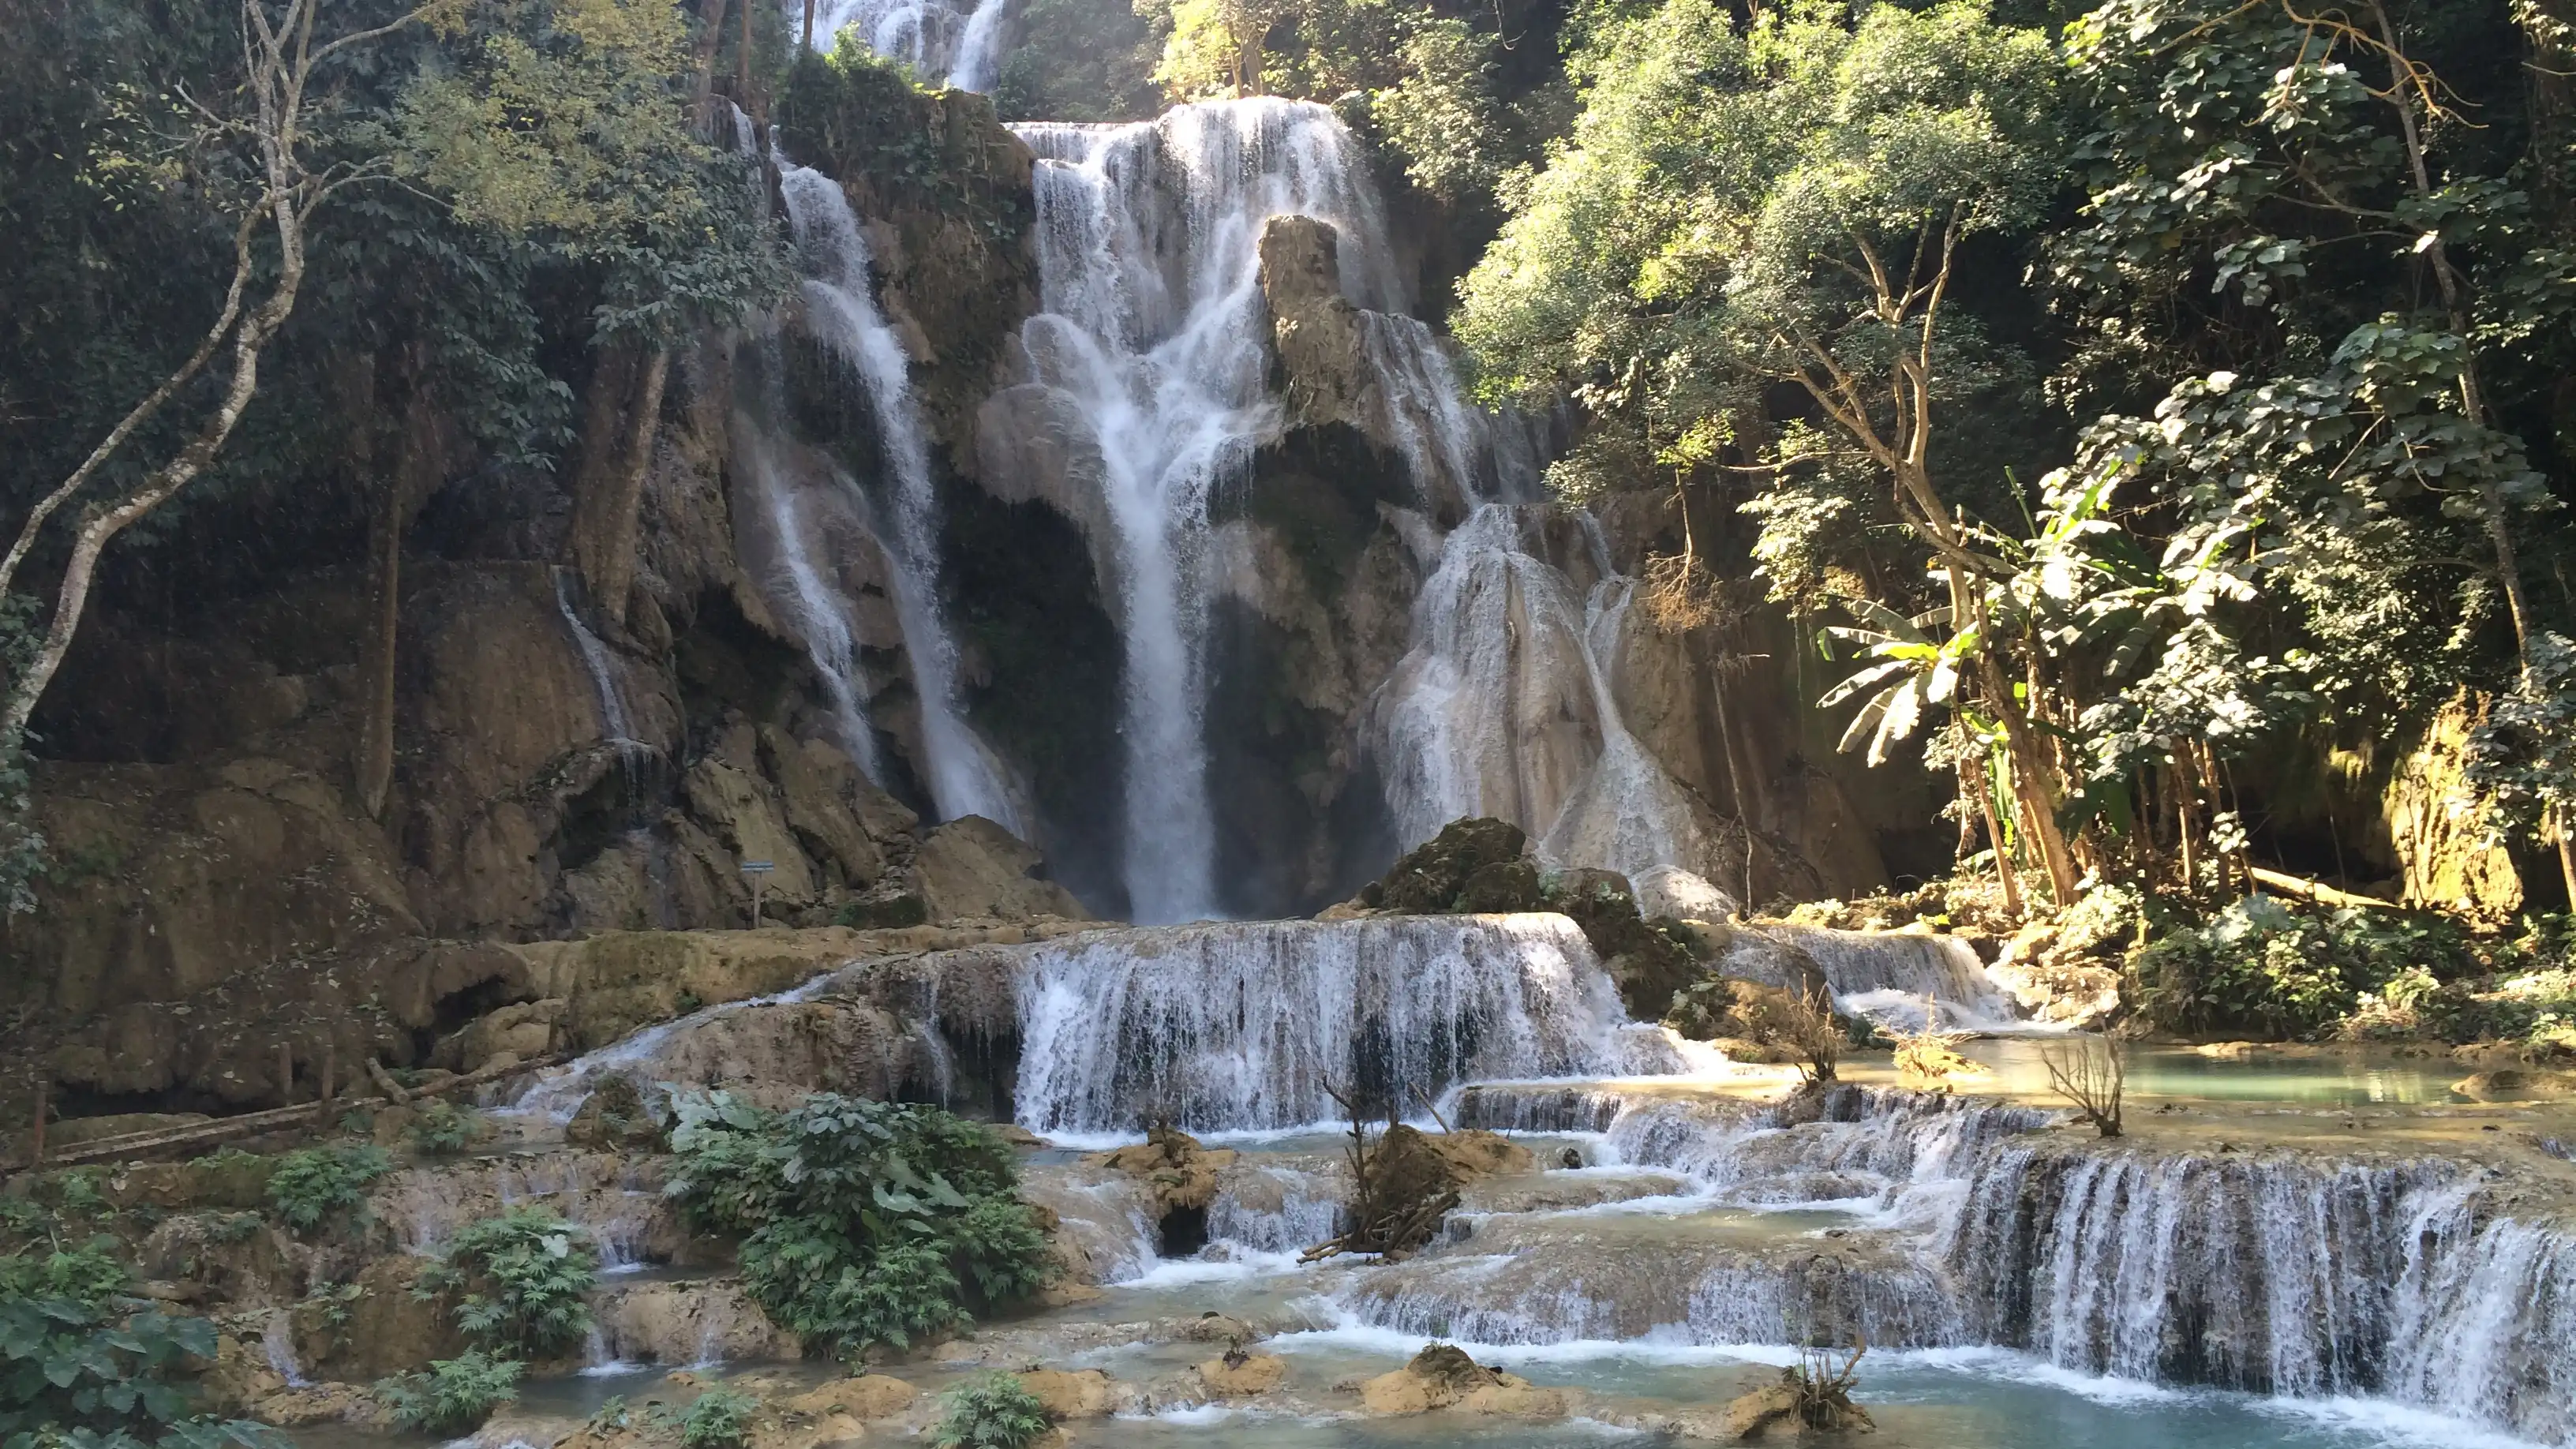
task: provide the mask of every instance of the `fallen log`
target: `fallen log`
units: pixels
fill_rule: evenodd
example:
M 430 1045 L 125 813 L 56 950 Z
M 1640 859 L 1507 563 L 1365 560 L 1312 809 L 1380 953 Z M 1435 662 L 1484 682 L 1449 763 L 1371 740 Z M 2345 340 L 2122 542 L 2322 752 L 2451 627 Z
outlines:
M 47 1152 L 43 1166 L 69 1166 L 139 1157 L 170 1149 L 207 1145 L 308 1123 L 318 1127 L 332 1111 L 398 1105 L 390 1095 L 321 1100 L 218 1119 L 214 1121 L 101 1139 Z M 561 1054 L 480 1070 L 412 1089 L 401 1089 L 386 1073 L 380 1083 L 403 1093 L 402 1104 L 442 1096 L 565 1061 L 569 1056 Z

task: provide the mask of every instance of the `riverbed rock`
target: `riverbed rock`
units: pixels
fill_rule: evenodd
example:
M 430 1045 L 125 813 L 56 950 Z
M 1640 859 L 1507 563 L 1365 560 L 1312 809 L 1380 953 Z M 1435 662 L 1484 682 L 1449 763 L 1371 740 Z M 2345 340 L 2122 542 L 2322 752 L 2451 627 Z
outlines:
M 868 1374 L 833 1381 L 783 1401 L 780 1407 L 792 1413 L 820 1418 L 832 1415 L 845 1415 L 863 1422 L 894 1417 L 911 1407 L 918 1395 L 913 1386 L 900 1378 L 879 1374 Z
M 1020 1385 L 1037 1400 L 1051 1421 L 1105 1418 L 1118 1410 L 1118 1384 L 1100 1369 L 1076 1371 L 1040 1370 L 1017 1374 Z
M 2557 1101 L 2576 1096 L 2576 1073 L 2528 1070 L 2519 1068 L 2499 1068 L 2475 1073 L 2451 1084 L 2451 1090 L 2474 1101 L 2491 1103 L 2508 1102 Z
M 1219 1397 L 1249 1397 L 1276 1390 L 1285 1379 L 1287 1364 L 1281 1357 L 1235 1352 L 1198 1364 L 1195 1370 L 1202 1385 L 1209 1394 Z
M 736 1280 L 722 1278 L 682 1282 L 647 1283 L 606 1289 L 594 1301 L 594 1315 L 610 1352 L 619 1358 L 668 1363 L 789 1359 L 801 1352 L 798 1337 L 773 1323 Z
M 1128 1174 L 1146 1182 L 1154 1197 L 1158 1214 L 1178 1209 L 1204 1209 L 1214 1200 L 1220 1187 L 1219 1173 L 1234 1164 L 1239 1156 L 1233 1149 L 1207 1149 L 1195 1139 L 1170 1127 L 1158 1126 L 1149 1131 L 1148 1141 L 1092 1155 L 1085 1163 Z
M 665 1147 L 665 1128 L 648 1107 L 633 1075 L 623 1072 L 603 1073 L 563 1131 L 568 1145 L 611 1151 L 657 1152 Z
M 1437 1342 L 1426 1347 L 1402 1368 L 1363 1382 L 1359 1387 L 1364 1411 L 1379 1416 L 1403 1416 L 1454 1408 L 1463 1412 L 1530 1419 L 1560 1419 L 1569 1412 L 1570 1402 L 1564 1391 L 1540 1388 L 1501 1370 L 1479 1365 L 1461 1349 Z
M 350 1383 L 329 1382 L 285 1389 L 251 1404 L 250 1415 L 260 1422 L 278 1428 L 300 1428 L 325 1423 L 345 1423 L 378 1428 L 389 1426 L 389 1415 L 369 1389 Z
M 293 1340 L 308 1373 L 318 1378 L 364 1381 L 423 1368 L 433 1360 L 451 1358 L 469 1347 L 454 1323 L 452 1302 L 442 1295 L 423 1298 L 415 1292 L 419 1275 L 431 1263 L 427 1258 L 399 1254 L 370 1261 L 351 1281 L 356 1291 L 340 1298 L 307 1297 L 292 1309 Z

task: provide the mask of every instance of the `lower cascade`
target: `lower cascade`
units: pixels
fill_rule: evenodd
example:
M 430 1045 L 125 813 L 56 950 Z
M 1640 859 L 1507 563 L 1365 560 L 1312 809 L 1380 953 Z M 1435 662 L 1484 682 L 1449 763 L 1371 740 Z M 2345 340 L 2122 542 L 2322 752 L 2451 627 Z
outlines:
M 1581 932 L 1565 917 L 1537 914 L 1495 917 L 1405 917 L 1343 922 L 1218 923 L 1153 931 L 1096 933 L 1029 950 L 1017 984 L 1021 1056 L 1016 1117 L 1038 1133 L 1128 1134 L 1159 1118 L 1196 1132 L 1276 1129 L 1336 1121 L 1342 1113 L 1332 1094 L 1364 1089 L 1400 1095 L 1409 1113 L 1469 1078 L 1604 1075 L 1680 1068 L 1660 1037 L 1628 1028 L 1615 991 Z

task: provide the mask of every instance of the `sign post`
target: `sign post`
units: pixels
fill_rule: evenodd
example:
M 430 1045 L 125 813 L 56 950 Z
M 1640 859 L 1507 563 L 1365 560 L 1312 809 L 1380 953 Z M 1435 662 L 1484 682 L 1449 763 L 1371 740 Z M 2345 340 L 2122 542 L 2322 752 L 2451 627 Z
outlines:
M 751 926 L 754 930 L 761 928 L 765 877 L 775 869 L 774 861 L 745 859 L 740 862 L 739 871 L 750 877 L 753 897 Z

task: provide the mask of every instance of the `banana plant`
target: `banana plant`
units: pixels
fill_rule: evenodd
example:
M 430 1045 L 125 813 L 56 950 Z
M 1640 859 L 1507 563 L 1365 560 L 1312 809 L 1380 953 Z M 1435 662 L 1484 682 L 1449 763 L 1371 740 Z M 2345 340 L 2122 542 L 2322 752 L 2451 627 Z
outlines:
M 1978 645 L 1974 628 L 1936 637 L 1931 630 L 1948 628 L 1952 612 L 1944 606 L 1910 618 L 1867 598 L 1842 601 L 1857 621 L 1852 625 L 1828 626 L 1826 635 L 1859 646 L 1868 664 L 1827 691 L 1818 706 L 1830 709 L 1856 698 L 1866 699 L 1838 746 L 1846 753 L 1866 740 L 1868 764 L 1883 764 L 1891 746 L 1912 736 L 1929 708 L 1954 703 L 1963 667 Z

